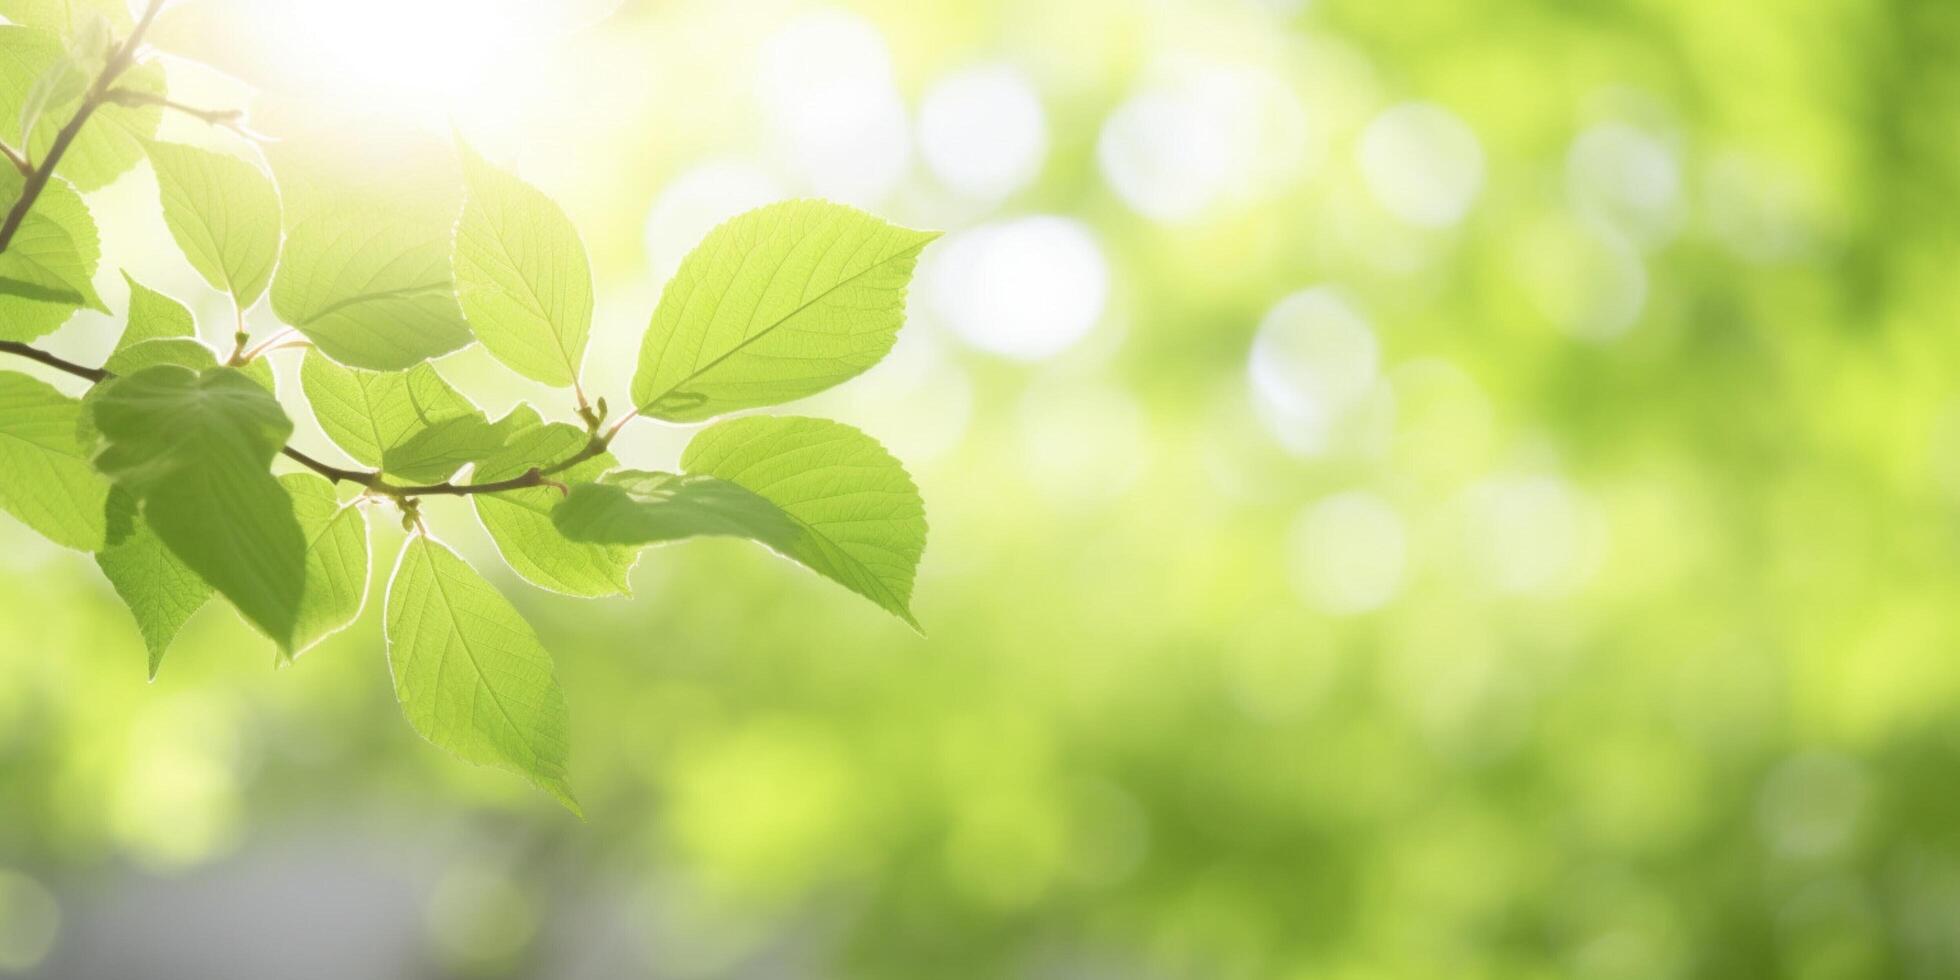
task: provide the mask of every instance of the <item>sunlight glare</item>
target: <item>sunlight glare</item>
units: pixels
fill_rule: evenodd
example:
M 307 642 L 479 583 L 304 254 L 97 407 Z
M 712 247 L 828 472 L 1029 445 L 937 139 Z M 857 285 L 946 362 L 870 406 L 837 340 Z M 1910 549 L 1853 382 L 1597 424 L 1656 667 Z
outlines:
M 309 96 L 367 112 L 379 111 L 423 125 L 444 125 L 512 71 L 513 62 L 543 51 L 541 40 L 602 15 L 612 4 L 598 0 L 578 0 L 562 5 L 509 0 L 261 0 L 246 6 L 252 19 L 248 24 L 263 47 L 267 62 L 284 80 Z

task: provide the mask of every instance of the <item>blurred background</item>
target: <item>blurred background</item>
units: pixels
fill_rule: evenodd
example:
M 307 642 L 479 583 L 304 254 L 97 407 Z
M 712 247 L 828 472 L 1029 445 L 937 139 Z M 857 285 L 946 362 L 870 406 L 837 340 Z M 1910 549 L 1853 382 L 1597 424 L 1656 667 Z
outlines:
M 925 639 L 836 587 L 741 542 L 701 541 L 646 552 L 630 600 L 584 601 L 537 592 L 504 571 L 467 506 L 434 501 L 432 529 L 486 565 L 552 648 L 571 709 L 583 824 L 513 776 L 465 766 L 416 738 L 395 709 L 380 639 L 378 591 L 358 624 L 278 672 L 271 647 L 215 602 L 194 619 L 150 685 L 134 627 L 90 562 L 0 520 L 0 974 L 34 977 L 1473 978 L 1960 977 L 1960 936 L 1960 6 L 1944 0 L 1403 0 L 902 0 L 828 4 L 765 0 L 186 0 L 158 25 L 174 95 L 204 105 L 252 105 L 255 129 L 358 149 L 375 132 L 460 133 L 564 203 L 585 234 L 601 289 L 586 388 L 620 402 L 662 282 L 714 223 L 767 200 L 821 194 L 949 235 L 926 252 L 897 351 L 865 377 L 788 411 L 844 418 L 886 442 L 922 485 L 932 529 L 915 603 Z M 228 311 L 169 245 L 146 168 L 90 197 L 106 237 L 102 292 L 120 309 L 120 268 L 199 307 L 207 338 L 225 337 Z M 495 413 L 523 398 L 567 419 L 571 406 L 470 351 L 439 366 Z M 636 422 L 616 449 L 632 465 L 671 467 L 689 432 Z M 50 346 L 99 359 L 120 326 L 85 313 Z M 370 532 L 377 577 L 391 565 L 401 532 L 379 511 Z M 279 353 L 284 397 L 299 410 L 295 355 Z M 219 139 L 173 117 L 166 138 Z

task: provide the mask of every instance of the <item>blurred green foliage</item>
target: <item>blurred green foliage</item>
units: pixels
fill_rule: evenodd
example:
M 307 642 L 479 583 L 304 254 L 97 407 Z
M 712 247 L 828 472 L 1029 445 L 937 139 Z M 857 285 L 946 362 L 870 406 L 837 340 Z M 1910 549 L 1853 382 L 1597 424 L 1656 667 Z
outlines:
M 419 743 L 392 706 L 372 596 L 362 622 L 284 669 L 229 611 L 200 612 L 152 686 L 139 639 L 88 560 L 0 526 L 0 865 L 55 887 L 83 876 L 194 867 L 323 822 L 387 840 L 441 836 L 450 873 L 430 897 L 429 940 L 461 972 L 554 976 L 552 945 L 532 936 L 576 895 L 612 895 L 662 975 L 722 976 L 787 946 L 800 975 L 864 977 L 1947 977 L 1960 969 L 1960 656 L 1960 333 L 1960 6 L 1940 0 L 1703 0 L 928 3 L 886 1 L 818 14 L 876 26 L 907 107 L 944 73 L 980 61 L 1014 64 L 1040 91 L 1049 147 L 1035 183 L 985 205 L 950 198 L 916 158 L 878 205 L 892 220 L 955 231 L 1000 215 L 1057 214 L 1083 221 L 1109 264 L 1109 301 L 1085 339 L 1044 360 L 970 350 L 933 297 L 915 294 L 909 336 L 932 356 L 874 371 L 853 421 L 890 442 L 922 484 L 932 530 L 916 602 L 924 640 L 811 575 L 730 542 L 649 551 L 627 602 L 593 603 L 500 583 L 551 646 L 570 702 L 584 825 L 506 776 L 467 768 Z M 481 146 L 516 155 L 584 228 L 602 290 L 593 369 L 632 349 L 657 294 L 642 226 L 665 186 L 715 154 L 752 154 L 782 168 L 753 109 L 757 52 L 807 8 L 747 3 L 637 4 L 564 40 L 533 100 L 462 114 Z M 1098 143 L 1130 94 L 1190 60 L 1277 78 L 1309 133 L 1277 173 L 1237 177 L 1196 215 L 1159 221 L 1113 188 Z M 1304 450 L 1264 424 L 1247 369 L 1262 319 L 1284 296 L 1333 285 L 1379 344 L 1381 413 Z M 1366 128 L 1385 108 L 1414 100 L 1443 107 L 1473 131 L 1482 174 L 1461 220 L 1411 223 L 1367 172 Z M 1386 509 L 1398 558 L 1358 600 L 1347 563 L 1304 555 Z M 207 34 L 189 50 L 256 80 L 251 37 Z M 473 557 L 488 547 L 467 510 L 432 501 L 430 522 Z M 627 463 L 666 464 L 685 436 L 645 426 L 621 445 Z M 305 125 L 305 103 L 271 86 L 259 109 L 269 132 Z M 520 390 L 468 352 L 444 372 Z M 77 350 L 115 336 L 106 318 L 70 325 Z M 0 878 L 0 899 L 46 911 L 17 878 Z M 377 526 L 374 553 L 393 554 L 398 532 Z M 1641 160 L 1668 179 L 1617 178 Z

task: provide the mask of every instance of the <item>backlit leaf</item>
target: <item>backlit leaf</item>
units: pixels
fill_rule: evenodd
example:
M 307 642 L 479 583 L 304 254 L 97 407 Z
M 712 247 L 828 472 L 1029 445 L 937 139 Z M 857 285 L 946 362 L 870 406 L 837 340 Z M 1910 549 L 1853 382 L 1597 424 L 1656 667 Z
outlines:
M 113 489 L 108 500 L 108 541 L 95 557 L 98 565 L 136 621 L 148 653 L 148 677 L 156 678 L 166 649 L 186 622 L 215 592 L 151 530 L 138 511 L 135 498 L 122 489 Z
M 490 353 L 517 372 L 538 381 L 561 387 L 576 383 L 592 318 L 593 292 L 589 264 L 579 234 L 557 204 L 522 180 L 489 164 L 459 140 L 467 191 L 463 214 L 456 227 L 453 258 L 457 295 L 471 328 Z
M 412 160 L 352 177 L 322 167 L 313 151 L 295 147 L 273 157 L 283 194 L 287 237 L 278 273 L 270 292 L 276 316 L 311 339 L 324 354 L 345 365 L 374 370 L 399 371 L 466 345 L 473 339 L 454 295 L 450 266 L 451 234 L 462 196 L 451 171 Z
M 165 224 L 193 267 L 215 288 L 230 294 L 240 309 L 250 308 L 264 292 L 279 258 L 281 231 L 281 209 L 278 192 L 267 175 L 252 163 L 229 155 L 182 144 L 152 142 L 147 149 L 158 181 Z
M 686 475 L 632 471 L 611 473 L 596 484 L 579 485 L 553 515 L 559 527 L 570 539 L 600 543 L 642 544 L 707 535 L 747 536 L 847 587 L 917 627 L 909 608 L 914 576 L 925 546 L 926 522 L 918 491 L 899 463 L 874 440 L 850 426 L 819 419 L 752 417 L 723 422 L 698 434 L 681 458 Z
M 500 593 L 447 547 L 419 533 L 406 540 L 389 585 L 383 624 L 397 696 L 407 720 L 423 737 L 467 761 L 506 769 L 524 775 L 575 812 L 579 811 L 565 778 L 569 747 L 567 707 L 548 654 L 529 625 Z
M 502 446 L 503 438 L 476 407 L 446 383 L 432 365 L 423 363 L 401 372 L 375 372 L 345 367 L 311 350 L 302 363 L 301 384 L 323 430 L 339 447 L 360 463 L 415 482 L 437 481 Z
M 77 436 L 81 402 L 28 375 L 0 371 L 0 506 L 37 532 L 59 544 L 84 551 L 99 549 L 105 541 L 104 507 L 109 490 L 108 482 L 92 468 Z
M 115 347 L 117 352 L 147 340 L 170 337 L 195 337 L 196 331 L 194 317 L 188 308 L 170 296 L 143 286 L 125 271 L 123 275 L 130 293 L 126 326 Z
M 767 406 L 811 395 L 864 372 L 887 354 L 903 321 L 906 294 L 920 250 L 938 235 L 897 227 L 854 208 L 815 199 L 774 204 L 742 215 L 715 229 L 685 260 L 665 288 L 644 341 L 631 393 L 640 413 L 671 421 L 696 421 L 744 408 Z
M 533 487 L 472 496 L 477 514 L 507 563 L 522 577 L 541 588 L 570 595 L 593 597 L 628 593 L 628 575 L 638 556 L 639 547 L 569 540 L 554 524 L 551 511 L 565 499 L 555 487 Z M 560 423 L 542 425 L 532 409 L 519 408 L 523 423 L 502 449 L 478 465 L 472 477 L 472 483 L 487 483 L 518 477 L 531 468 L 571 457 L 587 444 L 587 434 L 577 426 Z M 607 452 L 554 475 L 553 479 L 569 484 L 587 483 L 618 464 Z
M 369 552 L 366 518 L 361 508 L 340 502 L 330 481 L 310 473 L 294 473 L 279 477 L 279 483 L 291 494 L 295 515 L 307 542 L 305 583 L 294 630 L 293 655 L 298 655 L 324 638 L 348 626 L 359 617 L 367 591 Z
M 64 324 L 79 307 L 107 312 L 91 281 L 100 257 L 100 245 L 94 221 L 78 193 L 60 177 L 51 178 L 26 215 L 10 245 L 0 255 L 0 339 L 33 340 Z M 9 208 L 20 198 L 24 178 L 12 167 L 0 166 L 0 198 Z

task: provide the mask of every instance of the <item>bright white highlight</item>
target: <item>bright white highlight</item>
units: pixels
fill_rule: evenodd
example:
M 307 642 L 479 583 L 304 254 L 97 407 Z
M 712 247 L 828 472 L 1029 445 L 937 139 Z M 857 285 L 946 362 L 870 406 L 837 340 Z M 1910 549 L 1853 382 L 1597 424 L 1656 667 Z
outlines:
M 1377 495 L 1364 491 L 1349 491 L 1326 498 L 1303 512 L 1289 535 L 1293 585 L 1303 598 L 1323 611 L 1335 615 L 1355 615 L 1374 611 L 1392 602 L 1402 589 L 1407 563 L 1407 535 L 1399 512 Z
M 1484 180 L 1484 156 L 1474 131 L 1451 111 L 1430 103 L 1404 103 L 1383 111 L 1365 128 L 1356 154 L 1366 186 L 1385 210 L 1403 221 L 1423 227 L 1440 228 L 1455 225 L 1465 218 Z
M 927 253 L 931 260 L 922 274 L 931 311 L 968 344 L 989 352 L 1024 360 L 1050 358 L 1075 345 L 1100 321 L 1107 303 L 1110 271 L 1101 246 L 1081 222 L 1054 216 L 1031 216 L 987 224 L 957 234 Z
M 1306 175 L 1309 135 L 1305 111 L 1287 83 L 1269 71 L 1247 66 L 1184 66 L 1165 72 L 1166 78 L 1139 91 L 1115 110 L 1105 122 L 1096 148 L 1104 179 L 1125 203 L 1142 215 L 1168 224 L 1196 220 L 1223 203 L 1252 201 Z
M 523 61 L 540 55 L 554 36 L 609 14 L 618 0 L 572 0 L 550 4 L 519 0 L 256 0 L 235 6 L 246 19 L 242 30 L 264 47 L 265 63 L 290 85 L 304 90 L 309 97 L 331 100 L 370 114 L 380 112 L 433 128 L 481 100 L 483 90 L 504 84 L 513 73 L 524 74 Z
M 1046 119 L 1036 88 L 1022 72 L 1004 65 L 974 67 L 939 79 L 926 93 L 919 109 L 918 133 L 922 157 L 935 176 L 947 187 L 971 198 L 990 201 L 1005 198 L 1029 183 L 1039 172 L 1049 147 Z
M 1276 304 L 1260 323 L 1247 364 L 1255 408 L 1270 432 L 1294 453 L 1319 454 L 1329 450 L 1338 425 L 1361 405 L 1377 384 L 1380 350 L 1370 325 L 1341 292 L 1327 287 L 1317 287 L 1292 294 Z
M 1575 140 L 1568 153 L 1566 164 L 1567 191 L 1576 208 L 1588 217 L 1619 230 L 1644 248 L 1653 248 L 1673 238 L 1682 222 L 1680 165 L 1673 151 L 1661 140 L 1641 129 L 1619 121 L 1590 126 Z
M 889 52 L 879 30 L 865 18 L 839 10 L 827 10 L 794 19 L 765 40 L 758 54 L 756 96 L 782 162 L 800 177 L 810 193 L 861 206 L 875 206 L 905 174 L 910 160 L 909 120 L 893 81 Z

